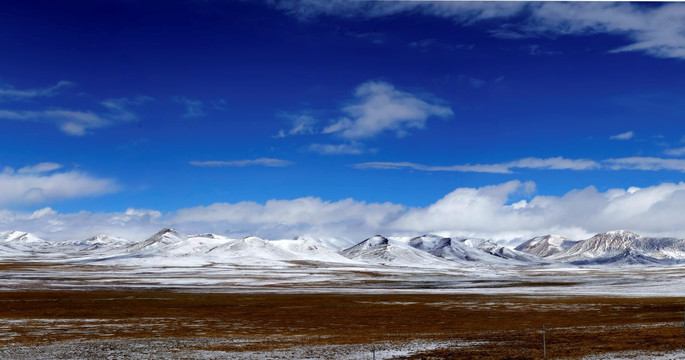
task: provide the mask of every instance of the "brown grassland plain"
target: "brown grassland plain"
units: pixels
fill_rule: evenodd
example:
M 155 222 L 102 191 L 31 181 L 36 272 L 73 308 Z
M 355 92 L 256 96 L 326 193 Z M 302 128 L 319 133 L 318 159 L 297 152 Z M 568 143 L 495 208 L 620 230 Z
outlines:
M 353 344 L 367 345 L 416 340 L 469 342 L 470 346 L 440 348 L 416 353 L 404 359 L 538 359 L 542 357 L 541 325 L 547 326 L 547 358 L 574 359 L 586 355 L 630 350 L 661 351 L 681 350 L 685 347 L 683 328 L 683 298 L 559 297 L 461 295 L 439 294 L 232 294 L 178 292 L 161 290 L 147 291 L 105 291 L 15 290 L 0 292 L 0 317 L 4 323 L 0 346 L 37 345 L 73 340 L 152 338 L 230 338 L 253 339 L 248 345 L 221 345 L 204 350 L 241 351 L 265 351 L 308 345 Z

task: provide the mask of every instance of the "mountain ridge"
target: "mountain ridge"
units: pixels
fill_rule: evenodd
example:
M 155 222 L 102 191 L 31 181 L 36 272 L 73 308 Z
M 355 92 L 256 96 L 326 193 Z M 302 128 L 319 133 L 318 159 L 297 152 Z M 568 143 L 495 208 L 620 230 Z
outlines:
M 308 261 L 323 263 L 366 263 L 393 266 L 426 266 L 463 267 L 477 264 L 518 266 L 523 265 L 533 266 L 560 263 L 582 266 L 603 265 L 665 265 L 685 262 L 685 239 L 648 237 L 625 230 L 615 230 L 597 234 L 587 239 L 575 241 L 556 235 L 538 236 L 525 241 L 514 248 L 503 246 L 489 240 L 476 238 L 445 237 L 432 234 L 426 234 L 410 238 L 388 237 L 381 235 L 372 236 L 348 247 L 338 250 L 325 246 L 321 240 L 307 236 L 281 240 L 267 240 L 252 236 L 236 239 L 210 233 L 187 235 L 171 228 L 163 228 L 151 236 L 139 242 L 102 234 L 85 239 L 56 242 L 45 240 L 31 233 L 19 231 L 0 232 L 0 257 L 6 259 L 36 257 L 78 259 L 82 261 L 135 261 L 155 264 L 155 259 L 161 262 L 200 264 L 224 263 L 231 264 L 275 264 Z

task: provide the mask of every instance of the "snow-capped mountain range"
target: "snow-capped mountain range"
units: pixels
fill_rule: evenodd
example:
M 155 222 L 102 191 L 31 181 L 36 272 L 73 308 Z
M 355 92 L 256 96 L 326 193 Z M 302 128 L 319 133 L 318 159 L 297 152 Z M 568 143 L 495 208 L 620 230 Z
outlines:
M 369 264 L 390 266 L 439 268 L 467 266 L 477 264 L 492 266 L 541 266 L 558 263 L 578 265 L 640 265 L 685 263 L 685 239 L 645 237 L 623 230 L 600 233 L 586 240 L 574 241 L 555 235 L 539 236 L 526 241 L 512 249 L 484 239 L 443 237 L 429 234 L 411 238 L 376 235 L 345 249 L 331 249 L 318 239 L 307 237 L 284 240 L 267 240 L 256 237 L 248 237 L 236 239 L 214 234 L 186 235 L 172 229 L 162 229 L 151 237 L 138 242 L 101 234 L 84 240 L 54 242 L 42 239 L 30 233 L 15 231 L 0 232 L 0 259 L 30 261 L 74 261 L 92 263 L 158 266 L 200 266 L 210 264 L 228 264 L 245 266 L 284 265 L 305 262 L 315 264 Z

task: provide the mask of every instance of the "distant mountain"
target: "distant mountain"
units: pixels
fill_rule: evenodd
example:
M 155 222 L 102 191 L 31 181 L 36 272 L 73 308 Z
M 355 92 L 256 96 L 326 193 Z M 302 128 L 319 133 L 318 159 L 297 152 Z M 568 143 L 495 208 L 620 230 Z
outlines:
M 99 235 L 82 240 L 48 241 L 26 232 L 16 231 L 0 232 L 0 258 L 27 261 L 48 261 L 103 262 L 134 266 L 202 266 L 216 264 L 248 266 L 289 266 L 306 263 L 310 266 L 324 266 L 328 264 L 344 264 L 356 266 L 375 265 L 448 268 L 469 267 L 479 264 L 491 266 L 537 266 L 553 263 L 606 266 L 613 265 L 665 265 L 685 262 L 685 239 L 645 237 L 625 230 L 612 231 L 598 234 L 586 240 L 572 241 L 560 236 L 548 235 L 533 238 L 512 249 L 484 239 L 443 237 L 430 234 L 411 238 L 376 235 L 340 251 L 325 246 L 321 240 L 307 237 L 285 240 L 267 240 L 252 236 L 236 239 L 214 234 L 187 235 L 173 229 L 165 228 L 144 240 L 136 242 L 106 235 Z
M 484 239 L 464 238 L 459 239 L 447 238 L 429 234 L 413 238 L 409 241 L 409 245 L 415 248 L 429 253 L 438 257 L 454 261 L 464 261 L 492 263 L 498 264 L 509 263 L 535 263 L 539 261 L 527 254 L 512 250 Z
M 74 251 L 85 251 L 103 249 L 111 249 L 128 246 L 132 244 L 131 240 L 101 234 L 82 240 L 72 240 L 55 243 L 54 246 L 64 248 L 70 249 Z
M 554 235 L 545 235 L 532 238 L 517 246 L 515 250 L 523 252 L 540 258 L 544 258 L 558 253 L 565 250 L 579 242 L 577 241 L 572 241 L 562 236 Z
M 180 243 L 188 237 L 174 229 L 164 228 L 149 238 L 139 243 L 133 244 L 127 251 L 131 253 L 136 253 L 144 251 L 159 251 L 172 245 Z
M 18 231 L 6 231 L 4 232 L 0 232 L 0 257 L 10 258 L 15 257 L 20 257 L 41 256 L 45 253 L 50 257 L 50 252 L 45 250 L 51 244 L 31 233 Z
M 360 261 L 377 264 L 403 266 L 443 266 L 447 265 L 446 261 L 440 258 L 397 241 L 392 241 L 385 237 L 380 235 L 375 235 L 349 248 L 343 250 L 339 253 L 348 258 Z
M 617 230 L 598 234 L 589 239 L 581 241 L 567 249 L 548 257 L 554 261 L 581 264 L 600 264 L 643 263 L 647 264 L 673 261 L 685 260 L 685 239 L 663 238 L 654 238 L 644 237 L 629 231 Z
M 270 243 L 280 248 L 298 255 L 298 260 L 303 261 L 310 261 L 336 263 L 355 263 L 352 260 L 342 255 L 338 252 L 325 246 L 318 240 L 308 237 L 300 237 L 290 240 L 272 240 Z
M 46 241 L 32 234 L 27 232 L 15 231 L 6 231 L 4 232 L 0 232 L 0 242 L 4 242 L 6 244 L 10 243 L 15 244 L 36 244 L 38 243 L 42 244 L 46 243 Z
M 615 255 L 610 256 L 573 261 L 572 264 L 577 265 L 665 265 L 677 263 L 679 261 L 672 259 L 658 259 L 638 253 L 632 250 L 626 249 Z

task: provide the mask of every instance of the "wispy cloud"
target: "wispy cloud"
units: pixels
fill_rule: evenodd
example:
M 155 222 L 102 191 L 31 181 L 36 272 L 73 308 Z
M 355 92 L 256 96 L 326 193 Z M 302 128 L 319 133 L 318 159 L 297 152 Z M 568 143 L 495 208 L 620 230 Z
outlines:
M 192 118 L 201 117 L 205 115 L 203 108 L 204 108 L 204 103 L 200 100 L 191 99 L 183 96 L 179 96 L 174 98 L 175 102 L 185 105 L 185 111 L 181 117 L 188 118 Z
M 438 99 L 402 91 L 397 89 L 389 83 L 380 81 L 369 81 L 358 87 L 355 91 L 355 101 L 341 110 L 346 115 L 335 121 L 323 129 L 323 134 L 334 134 L 345 139 L 352 140 L 368 139 L 385 132 L 391 132 L 399 136 L 405 136 L 410 129 L 421 129 L 425 127 L 426 120 L 430 117 L 447 118 L 453 115 L 452 110 Z
M 664 151 L 664 154 L 671 156 L 680 156 L 685 155 L 685 147 L 679 147 L 681 148 L 676 148 L 668 149 Z
M 131 98 L 125 98 L 107 99 L 95 105 L 101 107 L 99 111 L 75 109 L 69 109 L 57 107 L 44 107 L 38 110 L 0 109 L 0 119 L 54 124 L 59 130 L 68 135 L 75 136 L 83 136 L 95 129 L 102 128 L 116 123 L 136 120 L 138 116 L 130 109 L 152 99 L 146 96 L 138 96 Z M 73 85 L 69 82 L 61 81 L 57 85 L 43 89 L 21 90 L 5 89 L 6 98 L 13 101 L 54 95 L 60 88 Z
M 312 144 L 307 147 L 308 151 L 317 153 L 325 155 L 356 155 L 363 154 L 365 150 L 362 144 L 356 143 L 344 143 L 342 144 Z
M 530 157 L 509 162 L 492 164 L 469 164 L 459 165 L 437 166 L 420 164 L 409 162 L 368 162 L 355 164 L 354 167 L 360 169 L 410 169 L 422 171 L 470 172 L 509 174 L 516 168 L 525 169 L 566 170 L 588 170 L 600 168 L 600 164 L 592 160 L 582 159 L 567 159 L 562 157 L 546 158 L 536 158 Z
M 611 136 L 610 137 L 611 140 L 629 140 L 633 138 L 634 136 L 634 132 L 632 131 L 628 131 L 626 132 Z
M 491 164 L 466 164 L 441 166 L 420 164 L 411 162 L 367 162 L 354 164 L 353 167 L 359 169 L 378 169 L 382 170 L 401 169 L 409 169 L 421 171 L 450 172 L 473 172 L 488 173 L 511 174 L 516 169 L 561 170 L 572 170 L 576 171 L 589 170 L 631 170 L 654 171 L 674 171 L 685 172 L 685 159 L 672 159 L 652 157 L 630 157 L 606 159 L 599 161 L 584 159 L 567 159 L 562 157 L 546 158 L 538 158 L 530 157 L 508 162 Z
M 49 172 L 63 168 L 63 165 L 57 163 L 51 162 L 44 162 L 37 164 L 23 167 L 17 170 L 17 174 L 36 174 Z
M 280 159 L 268 158 L 259 158 L 255 159 L 238 160 L 226 161 L 191 161 L 190 164 L 194 166 L 207 167 L 237 167 L 254 166 L 277 167 L 284 167 L 294 165 L 294 163 L 290 161 Z
M 60 81 L 56 84 L 45 88 L 27 89 L 16 89 L 9 84 L 0 85 L 0 100 L 23 100 L 41 97 L 48 97 L 57 95 L 62 88 L 74 86 L 73 82 L 65 81 Z
M 668 170 L 685 172 L 685 159 L 668 159 L 652 157 L 626 157 L 622 158 L 608 159 L 604 161 L 610 169 L 617 170 L 642 170 L 653 171 Z
M 309 115 L 305 114 L 293 115 L 295 114 L 282 113 L 281 117 L 288 119 L 292 124 L 290 129 L 286 131 L 286 130 L 281 129 L 275 138 L 283 138 L 288 136 L 299 135 L 311 134 L 315 133 L 315 127 L 317 120 L 313 117 Z
M 90 111 L 80 111 L 60 109 L 42 110 L 37 111 L 27 110 L 21 110 L 17 111 L 9 110 L 0 110 L 0 119 L 23 121 L 40 122 L 54 123 L 63 132 L 68 135 L 77 136 L 84 136 L 88 130 L 104 127 L 109 124 L 109 121 L 100 115 Z
M 336 0 L 275 0 L 270 2 L 276 7 L 300 19 L 311 20 L 321 16 L 334 16 L 350 18 L 372 18 L 414 13 L 449 19 L 462 26 L 468 26 L 479 23 L 494 24 L 490 20 L 499 19 L 505 25 L 497 25 L 490 30 L 494 36 L 513 39 L 570 35 L 582 36 L 593 34 L 605 34 L 621 36 L 629 43 L 609 51 L 622 52 L 632 51 L 643 52 L 652 56 L 667 58 L 685 58 L 685 5 L 677 3 L 662 4 L 651 6 L 629 3 L 605 2 L 502 2 L 412 1 L 400 2 L 380 1 L 376 2 Z

